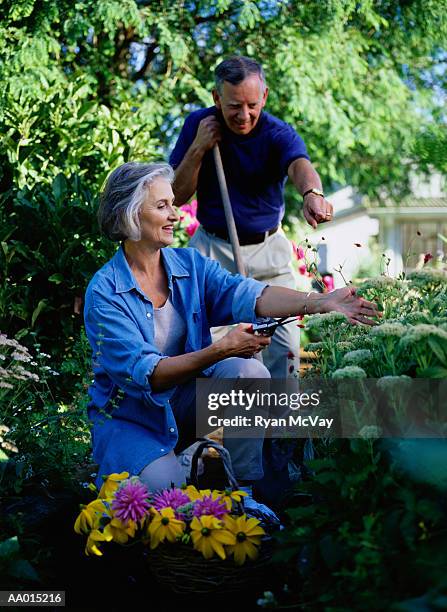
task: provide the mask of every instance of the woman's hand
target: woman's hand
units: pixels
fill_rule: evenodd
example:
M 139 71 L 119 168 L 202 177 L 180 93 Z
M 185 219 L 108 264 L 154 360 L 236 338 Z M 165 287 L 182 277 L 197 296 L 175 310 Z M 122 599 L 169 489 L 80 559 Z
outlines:
M 336 311 L 345 314 L 351 324 L 360 324 L 375 325 L 379 322 L 372 320 L 381 316 L 381 314 L 378 310 L 376 304 L 358 296 L 354 287 L 345 287 L 331 292 L 325 295 L 324 306 L 324 312 Z
M 223 351 L 225 357 L 252 357 L 265 348 L 271 343 L 271 338 L 254 334 L 251 330 L 252 324 L 241 323 L 225 335 L 222 339 L 214 344 L 219 345 L 219 349 Z

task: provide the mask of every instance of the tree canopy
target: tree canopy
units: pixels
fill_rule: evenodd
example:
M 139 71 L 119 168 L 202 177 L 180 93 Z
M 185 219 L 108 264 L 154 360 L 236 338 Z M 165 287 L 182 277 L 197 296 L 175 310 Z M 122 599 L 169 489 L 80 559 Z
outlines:
M 397 195 L 406 190 L 410 165 L 433 166 L 447 172 L 447 135 L 445 105 L 447 74 L 447 0 L 260 0 L 108 0 L 100 3 L 95 0 L 3 0 L 0 28 L 0 217 L 1 267 L 6 283 L 0 296 L 0 328 L 33 329 L 47 318 L 47 334 L 53 334 L 55 315 L 61 318 L 67 337 L 72 337 L 72 319 L 80 310 L 72 305 L 83 293 L 88 280 L 112 248 L 100 239 L 94 224 L 96 197 L 107 173 L 126 160 L 166 158 L 188 111 L 212 103 L 213 69 L 224 57 L 234 53 L 255 57 L 264 65 L 270 90 L 267 110 L 292 124 L 302 136 L 326 188 L 347 182 L 374 197 L 386 190 Z M 298 197 L 288 194 L 288 209 L 295 213 Z
M 63 0 L 24 0 L 20 2 L 3 2 L 5 17 L 0 29 L 1 85 L 2 164 L 5 181 L 20 187 L 56 176 L 58 172 L 82 174 L 96 187 L 113 165 L 127 159 L 165 155 L 184 115 L 197 105 L 211 104 L 212 70 L 222 57 L 235 52 L 255 57 L 264 64 L 270 88 L 269 111 L 295 126 L 307 143 L 312 159 L 326 182 L 352 182 L 370 194 L 380 186 L 405 185 L 406 167 L 402 160 L 427 159 L 427 147 L 437 150 L 434 161 L 445 169 L 445 159 L 437 144 L 445 142 L 445 96 L 447 53 L 447 3 L 443 0 L 387 0 L 359 2 L 344 0 L 273 1 L 219 0 L 184 1 L 84 0 L 74 3 Z

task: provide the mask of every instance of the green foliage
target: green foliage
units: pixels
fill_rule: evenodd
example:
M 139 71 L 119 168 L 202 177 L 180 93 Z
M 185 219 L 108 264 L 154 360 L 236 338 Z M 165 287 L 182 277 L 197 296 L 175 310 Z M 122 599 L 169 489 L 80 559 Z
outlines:
M 444 378 L 447 374 L 447 333 L 446 324 L 447 276 L 445 272 L 428 268 L 410 273 L 406 279 L 394 279 L 384 276 L 366 280 L 358 285 L 358 294 L 376 303 L 383 314 L 379 325 L 370 329 L 364 326 L 351 326 L 339 320 L 339 315 L 332 313 L 328 315 L 316 315 L 310 318 L 307 324 L 307 330 L 312 341 L 307 348 L 316 354 L 315 368 L 311 375 L 334 376 L 340 368 L 350 365 L 361 365 L 369 378 L 406 375 L 423 378 Z M 368 359 L 360 358 L 359 353 L 366 350 L 370 353 Z
M 6 197 L 0 210 L 0 240 L 2 247 L 0 262 L 5 282 L 0 291 L 0 318 L 2 327 L 22 338 L 34 330 L 47 350 L 56 358 L 78 336 L 82 321 L 82 301 L 87 283 L 97 269 L 113 254 L 115 246 L 108 241 L 101 238 L 96 227 L 96 201 L 77 175 L 69 181 L 60 173 L 50 185 L 38 184 L 31 189 L 26 187 L 16 193 L 13 200 Z
M 1 335 L 0 350 L 2 366 L 0 373 L 0 427 L 7 435 L 6 441 L 1 438 L 2 446 L 6 451 L 0 453 L 0 489 L 3 495 L 18 495 L 27 483 L 31 481 L 46 485 L 51 482 L 53 487 L 71 484 L 75 479 L 74 470 L 88 458 L 90 447 L 90 435 L 86 412 L 86 387 L 91 378 L 91 371 L 88 363 L 90 354 L 84 334 L 62 366 L 61 372 L 53 370 L 50 356 L 40 350 L 40 345 L 36 342 L 31 353 L 15 341 Z M 69 401 L 64 402 L 59 393 L 57 399 L 53 392 L 57 387 L 54 383 L 55 378 L 62 378 L 59 387 L 70 389 Z
M 443 500 L 438 490 L 412 480 L 403 468 L 404 463 L 393 459 L 394 450 L 399 448 L 399 441 L 343 440 L 319 444 L 322 456 L 309 464 L 316 474 L 312 479 L 297 485 L 297 500 L 307 499 L 311 500 L 307 505 L 299 504 L 286 512 L 289 518 L 285 530 L 276 536 L 280 546 L 275 561 L 281 562 L 289 594 L 280 596 L 284 607 L 291 606 L 291 602 L 309 602 L 311 608 L 343 609 L 347 600 L 355 610 L 391 609 L 392 604 L 408 598 L 428 594 L 434 587 L 445 588 L 446 559 L 443 552 L 446 546 L 445 527 L 447 517 Z M 424 440 L 407 441 L 401 443 L 412 442 L 415 449 L 407 448 L 413 455 Z M 442 442 L 439 450 L 445 462 L 446 448 Z

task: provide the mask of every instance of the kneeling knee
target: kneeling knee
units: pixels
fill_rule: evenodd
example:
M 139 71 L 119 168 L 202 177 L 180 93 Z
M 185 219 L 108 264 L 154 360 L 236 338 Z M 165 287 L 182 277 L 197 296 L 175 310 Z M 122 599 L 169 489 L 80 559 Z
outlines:
M 254 358 L 248 359 L 244 359 L 240 358 L 238 365 L 238 372 L 237 377 L 242 378 L 270 378 L 270 372 L 262 362 Z

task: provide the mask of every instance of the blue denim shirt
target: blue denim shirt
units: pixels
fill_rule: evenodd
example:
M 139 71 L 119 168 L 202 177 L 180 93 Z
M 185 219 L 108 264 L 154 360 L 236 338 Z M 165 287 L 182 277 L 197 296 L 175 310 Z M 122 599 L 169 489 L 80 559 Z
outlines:
M 147 464 L 174 449 L 178 437 L 177 427 L 169 402 L 177 387 L 157 392 L 151 388 L 150 377 L 158 362 L 169 356 L 161 354 L 154 344 L 154 309 L 152 303 L 140 288 L 128 264 L 122 245 L 113 258 L 96 273 L 87 288 L 84 312 L 86 333 L 93 351 L 94 380 L 89 389 L 90 401 L 87 411 L 92 422 L 93 457 L 101 466 L 96 484 L 101 485 L 100 475 L 125 470 L 137 475 Z M 188 248 L 162 248 L 161 252 L 174 307 L 185 319 L 187 330 L 185 353 L 199 350 L 211 344 L 210 327 L 235 323 L 256 321 L 255 308 L 256 300 L 267 285 L 258 281 L 231 274 L 222 268 L 219 263 L 201 255 L 197 250 Z M 211 376 L 214 365 L 203 372 Z

